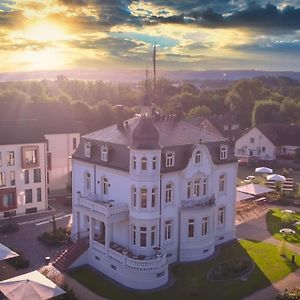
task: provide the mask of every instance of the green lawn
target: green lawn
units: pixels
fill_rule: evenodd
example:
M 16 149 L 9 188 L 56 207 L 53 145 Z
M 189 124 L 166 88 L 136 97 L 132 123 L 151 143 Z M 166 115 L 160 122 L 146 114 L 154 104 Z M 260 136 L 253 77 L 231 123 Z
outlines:
M 281 213 L 281 209 L 276 208 L 269 211 L 266 216 L 267 226 L 268 230 L 273 237 L 279 240 L 286 240 L 286 241 L 297 245 L 300 246 L 300 225 L 296 226 L 287 226 L 287 225 L 283 223 L 282 219 L 285 215 Z M 279 230 L 284 227 L 288 227 L 296 231 L 296 234 L 292 235 L 284 235 L 280 233 L 279 234 Z M 296 214 L 292 214 L 292 216 L 294 220 L 294 222 L 299 221 L 300 221 L 300 213 L 294 213 Z
M 254 291 L 268 286 L 271 282 L 275 282 L 284 277 L 291 272 L 297 269 L 297 266 L 290 262 L 292 253 L 287 249 L 287 259 L 282 258 L 279 254 L 279 248 L 273 245 L 254 241 L 242 240 L 222 247 L 219 255 L 215 258 L 206 262 L 190 264 L 178 264 L 171 267 L 171 271 L 177 280 L 173 286 L 154 292 L 144 292 L 142 293 L 130 291 L 117 286 L 102 276 L 88 268 L 74 270 L 70 275 L 96 293 L 109 299 L 151 300 L 156 299 L 165 300 L 212 299 L 216 300 L 227 299 L 233 300 L 238 299 L 250 294 Z M 209 270 L 214 266 L 233 257 L 249 257 L 257 264 L 245 282 L 239 279 L 226 282 L 210 282 L 206 277 Z M 300 261 L 300 257 L 296 256 L 296 261 Z

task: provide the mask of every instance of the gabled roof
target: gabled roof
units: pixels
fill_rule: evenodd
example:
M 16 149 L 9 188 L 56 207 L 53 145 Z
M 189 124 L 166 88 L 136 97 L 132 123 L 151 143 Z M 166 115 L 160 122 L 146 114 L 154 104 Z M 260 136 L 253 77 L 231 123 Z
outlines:
M 258 130 L 259 130 L 276 146 L 300 146 L 300 126 L 298 125 L 290 125 L 278 123 L 267 123 L 265 124 L 260 124 L 256 126 Z
M 0 145 L 22 144 L 35 143 L 40 143 L 45 142 L 44 134 L 37 120 L 15 120 L 13 121 L 0 121 Z

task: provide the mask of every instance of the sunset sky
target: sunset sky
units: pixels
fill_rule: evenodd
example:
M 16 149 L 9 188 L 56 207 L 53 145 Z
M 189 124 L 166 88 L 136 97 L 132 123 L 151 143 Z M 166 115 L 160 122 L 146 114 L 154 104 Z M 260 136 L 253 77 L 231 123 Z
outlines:
M 109 69 L 143 69 L 147 64 L 151 64 L 152 43 L 157 42 L 158 61 L 160 69 L 179 70 L 237 69 L 280 70 L 291 70 L 300 71 L 300 0 L 275 1 L 213 0 L 165 0 L 141 1 L 119 0 L 0 0 L 0 53 L 1 65 L 0 72 L 6 72 L 36 70 L 92 68 Z

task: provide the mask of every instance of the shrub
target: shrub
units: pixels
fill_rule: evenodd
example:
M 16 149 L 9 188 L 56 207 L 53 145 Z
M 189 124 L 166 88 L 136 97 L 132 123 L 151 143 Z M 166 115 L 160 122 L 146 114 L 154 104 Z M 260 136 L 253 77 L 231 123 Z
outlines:
M 2 225 L 0 228 L 0 232 L 4 234 L 12 233 L 18 231 L 19 229 L 19 225 L 16 223 L 7 223 L 9 224 Z
M 284 227 L 291 226 L 292 226 L 295 221 L 295 219 L 293 215 L 291 214 L 284 214 L 281 219 L 282 224 Z
M 58 245 L 63 243 L 67 241 L 69 237 L 70 233 L 64 228 L 60 227 L 54 231 L 50 232 L 44 232 L 42 235 L 38 236 L 38 239 L 42 242 L 48 245 Z

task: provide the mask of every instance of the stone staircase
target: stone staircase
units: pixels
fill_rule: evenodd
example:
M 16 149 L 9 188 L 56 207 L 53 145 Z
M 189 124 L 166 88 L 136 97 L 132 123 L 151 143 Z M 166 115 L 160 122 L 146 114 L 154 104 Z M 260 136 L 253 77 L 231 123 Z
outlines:
M 88 245 L 88 240 L 84 239 L 85 240 L 78 240 L 77 242 L 68 244 L 63 248 L 57 252 L 52 261 L 52 265 L 58 270 L 62 273 L 64 273 L 76 259 L 88 249 L 89 243 Z

